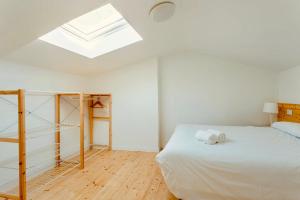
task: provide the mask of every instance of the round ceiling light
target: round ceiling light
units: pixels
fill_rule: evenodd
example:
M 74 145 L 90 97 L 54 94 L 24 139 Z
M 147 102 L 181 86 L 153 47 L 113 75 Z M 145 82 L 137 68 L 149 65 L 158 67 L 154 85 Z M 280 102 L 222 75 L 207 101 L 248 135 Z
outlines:
M 149 13 L 152 18 L 155 22 L 162 22 L 167 20 L 172 17 L 175 11 L 175 3 L 174 3 L 170 1 L 164 1 L 156 4 L 151 8 Z

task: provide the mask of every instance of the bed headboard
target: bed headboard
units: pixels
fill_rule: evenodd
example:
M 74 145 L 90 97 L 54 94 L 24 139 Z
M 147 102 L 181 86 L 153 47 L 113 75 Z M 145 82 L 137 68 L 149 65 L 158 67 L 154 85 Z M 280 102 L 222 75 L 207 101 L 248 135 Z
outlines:
M 300 104 L 292 104 L 282 103 L 278 103 L 278 111 L 277 120 L 280 121 L 284 121 L 300 123 Z

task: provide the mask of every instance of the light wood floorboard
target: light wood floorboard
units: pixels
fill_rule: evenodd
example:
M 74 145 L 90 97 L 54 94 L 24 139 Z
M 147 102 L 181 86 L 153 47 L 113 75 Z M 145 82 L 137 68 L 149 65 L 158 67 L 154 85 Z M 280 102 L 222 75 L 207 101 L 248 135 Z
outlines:
M 155 153 L 121 151 L 105 151 L 97 154 L 86 162 L 86 166 L 84 170 L 74 169 L 52 182 L 42 187 L 38 184 L 40 179 L 41 180 L 45 179 L 46 173 L 28 182 L 28 199 L 33 200 L 119 200 L 177 200 L 168 190 L 158 167 L 155 161 Z

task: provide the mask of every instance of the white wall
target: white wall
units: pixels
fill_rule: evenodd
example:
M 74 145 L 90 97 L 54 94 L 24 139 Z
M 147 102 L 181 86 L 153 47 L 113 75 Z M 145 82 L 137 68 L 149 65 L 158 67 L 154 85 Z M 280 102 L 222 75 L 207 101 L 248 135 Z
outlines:
M 300 66 L 292 68 L 291 69 L 280 72 L 278 78 L 278 98 L 279 102 L 288 103 L 299 104 L 300 102 Z
M 3 89 L 12 89 L 21 88 L 33 90 L 49 90 L 70 91 L 76 90 L 74 91 L 79 91 L 86 88 L 85 82 L 86 78 L 81 76 L 73 75 L 68 74 L 34 67 L 21 65 L 7 62 L 0 61 L 0 79 L 1 77 L 0 86 Z
M 267 116 L 262 111 L 263 102 L 276 100 L 277 94 L 276 73 L 253 67 L 212 57 L 202 55 L 196 52 L 191 53 L 184 53 L 172 55 L 164 57 L 159 60 L 160 88 L 160 132 L 162 145 L 166 144 L 174 129 L 177 123 L 184 123 L 218 124 L 223 125 L 263 125 L 267 124 Z
M 55 143 L 54 134 L 55 130 L 51 126 L 55 120 L 55 112 L 54 96 L 50 95 L 34 96 L 26 95 L 25 102 L 27 111 L 26 124 L 27 136 L 34 139 L 27 139 L 27 164 L 29 168 L 27 174 L 35 174 L 45 169 L 54 163 Z M 86 78 L 34 67 L 26 66 L 0 61 L 0 89 L 2 90 L 24 88 L 22 89 L 52 91 L 81 91 L 86 89 Z M 16 97 L 0 96 L 0 121 L 0 134 L 9 133 L 9 137 L 13 136 L 17 136 L 17 107 L 11 104 L 17 102 Z M 79 128 L 76 127 L 62 132 L 62 157 L 71 155 L 79 152 Z M 0 164 L 3 168 L 4 163 L 10 168 L 14 166 L 17 170 L 18 162 L 17 164 L 18 149 L 16 144 L 1 143 L 0 149 Z M 9 169 L 5 170 L 1 167 L 0 174 L 0 186 L 4 183 L 15 183 L 16 179 L 18 175 L 18 171 Z M 61 117 L 63 119 L 74 109 L 71 104 L 78 106 L 78 101 L 66 98 L 61 103 L 62 112 Z M 76 109 L 65 121 L 67 123 L 79 123 L 79 114 Z M 27 112 L 35 110 L 31 115 Z M 12 101 L 7 103 L 7 100 Z M 47 126 L 50 128 L 46 130 Z
M 131 66 L 127 66 L 113 71 L 97 75 L 90 79 L 90 86 L 92 91 L 94 91 L 112 94 L 113 136 L 113 149 L 137 150 L 142 151 L 158 151 L 159 134 L 158 103 L 158 84 L 157 59 L 151 59 Z M 95 134 L 101 134 L 102 129 L 96 128 Z M 102 143 L 99 140 L 94 142 Z M 99 122 L 96 126 L 100 126 Z

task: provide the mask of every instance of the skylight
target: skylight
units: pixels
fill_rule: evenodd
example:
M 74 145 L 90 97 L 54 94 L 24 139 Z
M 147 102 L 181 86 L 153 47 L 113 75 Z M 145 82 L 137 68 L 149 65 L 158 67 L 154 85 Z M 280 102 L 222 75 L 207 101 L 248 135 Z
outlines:
M 94 58 L 107 53 L 126 46 L 142 40 L 142 38 L 115 8 L 110 4 L 106 5 L 81 16 L 61 26 L 41 37 L 39 39 L 49 43 L 68 50 L 90 58 Z

